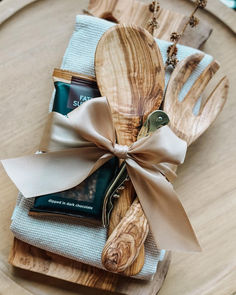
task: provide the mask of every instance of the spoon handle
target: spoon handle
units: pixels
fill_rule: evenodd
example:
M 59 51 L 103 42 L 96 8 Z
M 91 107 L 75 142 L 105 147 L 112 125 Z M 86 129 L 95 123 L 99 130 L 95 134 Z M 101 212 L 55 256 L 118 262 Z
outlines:
M 136 198 L 132 205 L 126 213 L 126 214 L 118 225 L 113 231 L 109 237 L 106 243 L 102 253 L 102 263 L 105 267 L 105 268 L 117 273 L 123 272 L 135 261 L 146 238 L 149 231 L 149 227 L 148 223 L 138 199 Z
M 146 218 L 138 199 L 137 197 L 123 218 L 110 235 L 106 243 L 102 253 L 102 262 L 107 270 L 118 273 L 126 271 L 127 276 L 127 271 L 131 272 L 128 267 L 131 266 L 138 256 L 149 231 L 149 226 Z M 169 118 L 165 112 L 158 110 L 150 114 L 139 132 L 138 139 L 149 135 L 156 131 L 159 128 L 169 123 Z M 112 203 L 113 197 L 115 191 L 113 188 L 113 192 L 108 198 L 108 204 Z M 125 165 L 122 165 L 121 171 L 125 171 Z M 109 220 L 109 211 L 103 216 L 108 216 L 107 220 Z M 142 269 L 137 269 L 137 273 Z M 132 270 L 132 275 L 134 274 L 134 270 Z
M 128 173 L 126 168 L 126 164 L 127 163 L 123 162 L 120 167 L 119 171 L 116 176 L 113 180 L 106 193 L 104 199 L 102 215 L 102 220 L 104 228 L 109 226 L 110 216 L 112 211 L 114 207 L 114 201 L 119 198 L 121 193 L 125 188 L 125 184 L 129 179 Z M 143 125 L 138 135 L 137 139 L 144 137 L 154 132 L 159 128 L 169 123 L 169 118 L 167 114 L 160 110 L 158 110 L 151 113 Z

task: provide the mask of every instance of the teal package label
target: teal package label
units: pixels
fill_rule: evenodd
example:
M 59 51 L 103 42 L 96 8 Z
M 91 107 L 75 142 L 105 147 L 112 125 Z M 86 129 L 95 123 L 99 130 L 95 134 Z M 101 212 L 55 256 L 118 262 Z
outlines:
M 35 199 L 34 205 L 31 209 L 32 212 L 60 214 L 65 215 L 101 219 L 102 213 L 103 202 L 106 191 L 118 169 L 119 165 L 118 159 L 115 156 L 96 171 L 80 184 L 73 188 L 68 190 L 43 196 L 37 197 Z M 66 115 L 72 110 L 86 101 L 95 97 L 99 97 L 100 93 L 97 87 L 96 82 L 86 81 L 82 83 L 74 82 L 73 79 L 71 84 L 58 81 L 54 83 L 56 90 L 53 107 L 53 111 Z
M 67 108 L 72 109 L 73 109 L 79 106 L 83 103 L 92 98 L 99 97 L 101 96 L 99 91 L 97 87 L 94 84 L 94 82 L 90 82 L 94 85 L 93 87 L 89 87 L 85 84 L 81 84 L 78 88 L 78 83 L 77 81 L 72 79 L 70 87 L 69 94 L 67 102 Z
M 55 95 L 53 106 L 53 111 L 66 115 L 71 111 L 82 104 L 83 103 L 93 98 L 99 97 L 101 96 L 99 91 L 97 87 L 96 86 L 95 88 L 93 83 L 93 87 L 89 87 L 86 83 L 80 84 L 76 83 L 72 80 L 71 84 L 58 81 L 54 83 L 56 92 Z

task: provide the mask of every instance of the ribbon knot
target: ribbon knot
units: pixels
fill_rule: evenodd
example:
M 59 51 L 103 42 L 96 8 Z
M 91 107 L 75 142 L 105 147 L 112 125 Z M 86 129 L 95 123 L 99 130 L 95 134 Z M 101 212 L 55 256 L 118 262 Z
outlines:
M 120 159 L 127 159 L 129 147 L 126 145 L 120 145 L 116 143 L 114 146 L 114 152 L 113 150 L 114 155 Z
M 107 99 L 103 97 L 88 101 L 69 113 L 67 117 L 57 113 L 50 113 L 40 148 L 47 153 L 33 155 L 1 161 L 6 171 L 23 195 L 27 198 L 54 193 L 72 188 L 79 184 L 115 155 L 121 159 L 125 159 L 128 174 L 147 218 L 155 241 L 161 249 L 187 251 L 199 251 L 200 247 L 188 218 L 171 184 L 165 179 L 172 170 L 164 169 L 169 164 L 180 165 L 184 160 L 187 144 L 175 135 L 168 126 L 164 126 L 150 135 L 135 142 L 129 147 L 115 143 L 115 130 L 113 124 L 111 111 Z

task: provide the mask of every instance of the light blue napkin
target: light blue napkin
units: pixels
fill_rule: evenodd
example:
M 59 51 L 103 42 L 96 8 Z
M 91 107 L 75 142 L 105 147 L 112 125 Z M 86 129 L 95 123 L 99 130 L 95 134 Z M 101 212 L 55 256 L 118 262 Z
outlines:
M 34 217 L 28 216 L 28 212 L 33 203 L 33 199 L 25 199 L 20 193 L 17 202 L 12 218 L 11 230 L 17 238 L 30 244 L 46 250 L 99 268 L 103 268 L 101 261 L 101 255 L 107 236 L 107 231 L 101 226 L 92 226 L 87 222 L 77 219 L 70 220 L 60 217 Z M 97 44 L 103 33 L 115 24 L 104 20 L 84 15 L 79 15 L 76 19 L 75 29 L 71 38 L 67 49 L 64 56 L 61 68 L 80 73 L 94 76 L 94 55 Z M 151 280 L 156 271 L 158 264 L 165 254 L 164 250 L 158 250 L 150 232 L 145 243 L 145 263 L 140 273 L 134 277 L 141 279 Z M 212 60 L 211 56 L 206 55 L 182 89 L 180 99 L 184 97 L 198 76 Z M 179 60 L 199 51 L 190 47 L 178 46 L 178 56 Z M 166 50 L 170 43 L 165 41 L 157 40 L 159 46 L 164 60 L 166 60 Z M 166 83 L 169 78 L 169 72 L 166 75 Z

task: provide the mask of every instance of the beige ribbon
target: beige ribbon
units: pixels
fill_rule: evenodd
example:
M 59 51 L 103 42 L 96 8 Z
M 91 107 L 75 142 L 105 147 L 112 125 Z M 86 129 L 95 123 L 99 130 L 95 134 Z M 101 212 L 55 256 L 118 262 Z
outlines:
M 187 146 L 186 142 L 177 137 L 167 126 L 161 128 L 148 137 L 142 138 L 128 147 L 119 145 L 115 141 L 115 132 L 112 120 L 111 111 L 106 98 L 102 97 L 87 102 L 69 113 L 67 117 L 57 113 L 50 113 L 40 148 L 47 153 L 33 155 L 2 161 L 5 169 L 11 179 L 26 198 L 43 195 L 70 189 L 80 183 L 112 157 L 116 156 L 125 160 L 128 173 L 149 223 L 152 233 L 159 248 L 170 250 L 189 251 L 199 251 L 200 247 L 190 222 L 171 184 L 167 179 L 172 177 L 174 172 L 169 170 L 165 163 L 180 165 L 184 160 Z

